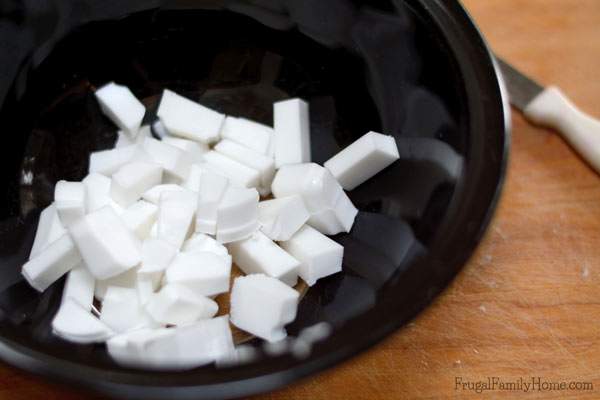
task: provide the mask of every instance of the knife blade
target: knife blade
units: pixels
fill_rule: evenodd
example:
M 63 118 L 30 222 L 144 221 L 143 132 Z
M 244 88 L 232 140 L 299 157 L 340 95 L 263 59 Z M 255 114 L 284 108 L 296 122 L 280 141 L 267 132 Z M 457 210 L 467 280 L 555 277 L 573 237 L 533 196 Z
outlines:
M 496 58 L 508 90 L 510 103 L 524 114 L 527 119 L 534 124 L 555 129 L 590 165 L 600 175 L 600 121 L 583 112 L 574 104 L 565 95 L 559 88 L 552 86 L 546 88 L 521 72 L 500 57 Z
M 505 82 L 509 90 L 511 104 L 523 111 L 529 103 L 544 90 L 543 86 L 532 79 L 526 76 L 505 61 L 501 58 L 497 57 Z

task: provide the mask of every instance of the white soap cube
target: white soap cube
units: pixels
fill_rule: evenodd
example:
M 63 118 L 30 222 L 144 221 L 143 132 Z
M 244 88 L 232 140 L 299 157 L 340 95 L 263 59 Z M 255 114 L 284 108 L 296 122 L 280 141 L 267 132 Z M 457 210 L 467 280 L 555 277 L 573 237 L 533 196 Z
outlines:
M 22 274 L 29 284 L 35 289 L 41 292 L 43 291 L 62 276 L 80 263 L 82 259 L 80 253 L 75 246 L 68 233 L 64 233 L 61 237 L 50 244 L 32 259 L 23 265 L 22 270 Z
M 306 222 L 309 219 L 310 215 L 301 197 L 297 195 L 285 197 L 259 202 L 258 207 L 258 217 L 262 232 L 274 241 L 282 241 L 289 240 L 295 232 L 297 232 Z
M 188 154 L 190 159 L 194 163 L 203 163 L 203 154 L 209 151 L 208 145 L 195 141 L 174 137 L 167 136 L 162 139 L 163 142 L 173 146 L 179 148 Z
M 176 330 L 171 328 L 159 328 L 155 329 L 143 328 L 112 336 L 106 343 L 107 350 L 110 356 L 120 365 L 130 367 L 148 369 L 169 369 L 172 362 L 177 358 L 179 353 L 175 339 Z
M 319 212 L 312 214 L 307 223 L 322 233 L 328 235 L 334 235 L 343 232 L 350 232 L 351 229 L 358 211 L 344 191 L 340 191 L 339 197 L 332 208 L 327 208 Z
M 280 280 L 289 286 L 293 286 L 297 283 L 298 269 L 301 263 L 276 244 L 260 231 L 256 231 L 252 236 L 247 239 L 229 244 L 228 246 L 233 260 L 242 271 L 247 274 L 253 274 L 260 273 Z
M 367 133 L 327 161 L 324 165 L 333 175 L 345 190 L 351 190 L 358 186 L 375 175 L 398 159 L 399 155 L 396 143 L 394 137 L 385 135 L 371 131 Z
M 161 183 L 163 170 L 161 166 L 153 163 L 137 162 L 134 162 L 123 165 L 112 177 L 111 188 L 111 197 L 119 204 L 123 207 L 128 207 L 141 198 L 144 192 Z
M 106 176 L 96 172 L 92 172 L 85 177 L 82 182 L 84 184 L 86 191 L 86 212 L 91 212 L 110 204 L 113 201 L 110 195 L 111 179 Z
M 299 272 L 299 276 L 310 286 L 314 285 L 318 279 L 334 274 L 341 271 L 344 249 L 341 245 L 309 226 L 305 225 L 289 240 L 281 243 L 281 247 L 294 257 L 300 261 Z
M 174 92 L 164 89 L 157 113 L 157 115 L 170 134 L 197 141 L 204 143 L 210 143 L 216 141 L 219 137 L 220 132 L 225 116 L 213 110 L 188 99 Z
M 238 241 L 243 240 L 249 237 L 258 230 L 259 226 L 259 222 L 255 220 L 250 222 L 245 225 L 235 228 L 227 229 L 223 229 L 219 230 L 216 237 L 219 242 L 225 244 Z
M 303 163 L 311 162 L 310 133 L 309 108 L 307 103 L 299 99 L 291 99 L 274 103 L 274 129 L 275 133 L 274 138 L 274 154 L 276 167 L 279 168 L 284 165 Z
M 225 246 L 206 234 L 196 233 L 189 239 L 185 241 L 182 247 L 182 252 L 194 252 L 199 251 L 206 252 L 210 252 L 220 256 L 227 257 L 229 254 L 227 249 Z
M 81 262 L 77 267 L 73 268 L 67 275 L 66 281 L 63 289 L 62 302 L 64 302 L 68 299 L 75 301 L 87 311 L 91 311 L 94 297 L 95 279 L 83 264 Z
M 206 169 L 200 164 L 192 164 L 190 171 L 186 180 L 182 184 L 183 187 L 194 192 L 198 193 L 200 188 L 201 178 L 203 173 Z
M 228 243 L 234 241 L 241 240 L 248 237 L 258 229 L 258 209 L 259 195 L 256 189 L 248 189 L 229 185 L 222 198 L 217 210 L 217 240 L 222 243 Z
M 144 138 L 152 136 L 151 129 L 149 125 L 141 126 L 134 138 L 129 134 L 121 130 L 117 131 L 117 139 L 114 146 L 115 148 L 119 148 L 143 143 Z
M 272 184 L 273 195 L 278 198 L 294 195 L 300 195 L 311 215 L 308 223 L 323 233 L 332 235 L 342 232 L 349 232 L 352 226 L 358 211 L 354 206 L 339 184 L 328 170 L 314 163 L 283 166 L 277 173 Z
M 228 180 L 221 175 L 208 171 L 203 171 L 200 177 L 198 196 L 198 201 L 196 215 L 196 223 L 195 228 L 196 232 L 216 235 L 217 219 L 217 214 L 218 206 L 229 184 Z
M 284 326 L 295 319 L 299 297 L 298 292 L 276 279 L 260 274 L 235 278 L 231 294 L 231 301 L 230 320 L 233 325 L 245 331 L 270 342 L 278 342 L 287 336 Z
M 273 128 L 244 118 L 239 118 L 227 116 L 221 130 L 221 137 L 235 142 L 264 155 L 268 154 L 273 140 L 274 132 Z
M 66 227 L 72 224 L 85 215 L 86 211 L 86 192 L 85 185 L 81 182 L 69 182 L 62 180 L 56 183 L 54 195 L 54 203 L 58 214 L 62 224 Z
M 119 216 L 108 205 L 88 214 L 69 227 L 69 231 L 87 266 L 96 279 L 104 280 L 120 274 L 137 265 L 141 260 L 141 243 L 134 233 L 129 230 Z
M 188 155 L 182 150 L 176 147 L 150 137 L 147 137 L 143 143 L 143 149 L 155 162 L 163 167 L 165 174 L 165 178 L 173 178 L 182 181 L 186 179 L 189 173 L 191 161 Z
M 204 296 L 198 294 L 187 287 L 182 285 L 172 284 L 166 284 L 160 291 L 150 298 L 145 307 L 147 311 L 154 320 L 160 323 L 165 324 L 179 325 L 186 324 L 199 320 L 213 317 L 218 312 L 218 306 L 215 301 Z
M 112 337 L 107 343 L 107 350 L 116 362 L 123 366 L 161 370 L 182 370 L 198 367 L 226 357 L 234 351 L 234 346 L 227 315 L 215 318 L 204 319 L 182 327 L 155 329 L 142 329 Z
M 180 185 L 174 184 L 161 184 L 157 185 L 143 193 L 142 199 L 151 203 L 157 205 L 159 204 L 160 196 L 162 192 L 169 191 L 183 191 L 186 189 Z
M 155 293 L 160 287 L 160 285 L 163 275 L 161 271 L 157 273 L 138 273 L 135 287 L 140 305 L 144 307 L 148 303 Z
M 158 223 L 156 222 L 152 227 L 150 233 L 149 238 L 158 238 Z
M 148 237 L 153 226 L 157 219 L 158 211 L 158 207 L 154 204 L 140 199 L 128 207 L 120 216 L 123 220 L 125 224 L 130 230 L 136 234 L 139 239 L 143 240 Z
M 94 297 L 99 300 L 103 301 L 107 291 L 109 287 L 118 287 L 132 289 L 136 287 L 139 269 L 136 267 L 128 270 L 120 274 L 104 280 L 96 280 L 95 283 Z
M 142 264 L 139 273 L 150 273 L 163 272 L 170 265 L 179 250 L 167 241 L 155 238 L 148 238 L 143 242 L 142 249 Z
M 94 152 L 90 153 L 89 166 L 89 173 L 98 173 L 106 176 L 110 176 L 122 166 L 129 162 L 136 157 L 140 149 L 137 145 L 131 145 L 118 148 Z
M 115 334 L 112 330 L 79 304 L 70 298 L 62 303 L 57 313 L 52 322 L 52 329 L 54 334 L 68 341 L 83 344 L 104 342 Z
M 308 210 L 312 213 L 320 211 L 324 209 L 333 207 L 342 189 L 338 182 L 334 178 L 329 171 L 315 163 L 308 163 L 306 164 L 286 165 L 279 169 L 275 176 L 272 186 L 273 195 L 277 198 L 285 197 L 295 195 L 301 195 Z
M 145 113 L 145 107 L 133 94 L 130 89 L 125 86 L 119 85 L 111 82 L 96 90 L 95 95 L 104 114 L 111 119 L 111 121 L 121 129 L 132 136 L 136 135 L 139 129 Z
M 260 178 L 260 183 L 257 188 L 262 195 L 268 195 L 270 192 L 271 186 L 275 173 L 275 164 L 273 159 L 235 142 L 227 139 L 219 142 L 214 148 L 216 151 L 253 169 L 259 172 Z
M 135 288 L 126 288 L 115 286 L 109 286 L 102 302 L 102 307 L 100 316 L 100 320 L 114 331 L 120 333 L 135 329 L 156 326 L 139 302 L 137 292 Z
M 232 182 L 242 187 L 253 188 L 260 186 L 260 175 L 259 171 L 241 163 L 216 151 L 210 151 L 203 156 L 207 164 L 212 167 L 220 173 L 225 176 Z
M 195 293 L 207 296 L 213 296 L 218 294 L 227 292 L 229 289 L 229 281 L 231 270 L 231 256 L 226 256 L 218 255 L 211 252 L 199 251 L 192 251 L 177 254 L 165 273 L 165 282 L 168 284 L 178 284 L 186 286 Z
M 182 191 L 165 191 L 160 195 L 158 221 L 158 238 L 166 241 L 173 245 L 179 249 L 185 240 L 188 233 L 193 226 L 194 217 L 197 207 L 198 200 L 196 194 L 187 190 Z
M 231 354 L 234 350 L 234 346 L 232 334 L 230 329 L 228 316 L 221 316 L 214 318 L 201 320 L 193 324 L 176 328 L 177 331 L 175 336 L 179 350 L 178 365 L 183 368 L 194 368 L 198 366 L 207 364 L 224 358 Z
M 41 212 L 40 215 L 36 232 L 29 259 L 34 258 L 49 245 L 60 238 L 66 231 L 61 222 L 55 207 L 54 203 L 52 203 Z

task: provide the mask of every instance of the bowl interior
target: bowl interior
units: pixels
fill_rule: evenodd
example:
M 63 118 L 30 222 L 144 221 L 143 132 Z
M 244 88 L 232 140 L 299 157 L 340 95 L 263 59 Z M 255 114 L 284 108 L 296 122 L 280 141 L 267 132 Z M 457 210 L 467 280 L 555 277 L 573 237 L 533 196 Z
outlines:
M 0 149 L 3 164 L 2 181 L 7 189 L 0 194 L 0 338 L 11 347 L 39 362 L 39 370 L 67 380 L 75 367 L 81 383 L 88 384 L 101 375 L 104 381 L 141 387 L 203 387 L 284 373 L 288 380 L 340 358 L 343 347 L 348 355 L 379 337 L 392 326 L 385 320 L 396 320 L 394 327 L 412 316 L 441 289 L 476 243 L 496 194 L 504 158 L 502 107 L 493 69 L 483 63 L 472 77 L 466 77 L 468 58 L 461 59 L 435 13 L 419 2 L 315 2 L 232 2 L 227 10 L 213 2 L 181 2 L 119 16 L 97 16 L 51 45 L 31 64 L 24 63 L 0 111 L 5 133 L 10 135 L 10 145 Z M 348 194 L 360 211 L 352 232 L 333 237 L 345 247 L 343 272 L 319 281 L 302 300 L 296 321 L 287 328 L 295 336 L 305 327 L 325 321 L 334 329 L 330 337 L 315 346 L 313 354 L 305 358 L 261 354 L 257 363 L 221 369 L 210 366 L 178 374 L 127 370 L 113 364 L 102 345 L 72 345 L 52 336 L 50 322 L 60 302 L 62 280 L 40 295 L 28 287 L 20 275 L 20 267 L 28 258 L 40 211 L 52 201 L 54 184 L 58 179 L 81 180 L 87 173 L 89 152 L 113 147 L 117 129 L 102 115 L 93 95 L 93 89 L 111 80 L 129 86 L 148 108 L 144 122 L 154 122 L 157 102 L 163 88 L 169 88 L 227 114 L 272 124 L 272 102 L 290 97 L 301 97 L 309 102 L 313 161 L 320 164 L 370 129 L 395 136 L 402 159 Z M 488 111 L 473 105 L 477 92 L 492 90 Z M 472 187 L 482 167 L 492 179 L 486 186 Z M 470 57 L 485 57 L 483 44 L 475 41 Z M 464 34 L 481 41 L 464 15 Z M 452 224 L 465 225 L 472 223 L 461 238 Z M 444 256 L 454 242 L 457 255 Z M 464 211 L 468 198 L 479 205 Z M 485 134 L 474 129 L 489 125 Z M 255 382 L 256 391 L 268 387 Z M 424 295 L 410 299 L 416 290 Z M 363 325 L 368 317 L 374 325 Z

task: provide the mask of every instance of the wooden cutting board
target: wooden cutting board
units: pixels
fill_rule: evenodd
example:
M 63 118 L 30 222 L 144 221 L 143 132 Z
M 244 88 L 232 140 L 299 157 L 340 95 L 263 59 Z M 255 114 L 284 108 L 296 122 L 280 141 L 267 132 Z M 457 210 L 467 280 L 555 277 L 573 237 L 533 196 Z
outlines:
M 329 371 L 258 399 L 344 400 L 349 399 L 525 398 L 529 399 L 566 398 L 600 399 L 600 180 L 556 134 L 530 126 L 515 113 L 512 151 L 506 186 L 496 217 L 482 245 L 450 287 L 418 319 L 371 350 Z M 499 54 L 545 84 L 556 83 L 588 112 L 600 118 L 600 0 L 464 0 L 465 4 Z M 0 399 L 65 400 L 90 397 L 44 381 L 0 363 Z M 497 391 L 480 394 L 456 387 L 457 377 L 466 383 L 496 377 L 505 383 L 523 377 L 527 383 L 533 375 L 541 381 L 592 382 L 594 390 L 538 392 Z

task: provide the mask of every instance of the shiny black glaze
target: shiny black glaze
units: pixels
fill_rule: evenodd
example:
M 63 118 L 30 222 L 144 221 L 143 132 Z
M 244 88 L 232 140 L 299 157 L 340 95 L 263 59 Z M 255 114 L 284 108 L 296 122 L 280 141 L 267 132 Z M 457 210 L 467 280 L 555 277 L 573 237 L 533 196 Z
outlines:
M 445 286 L 468 257 L 485 228 L 498 193 L 506 159 L 506 115 L 500 89 L 488 51 L 458 4 L 451 2 L 314 0 L 231 2 L 205 1 L 167 1 L 159 11 L 147 2 L 101 5 L 93 1 L 88 8 L 69 7 L 69 2 L 49 3 L 43 11 L 17 7 L 5 15 L 3 23 L 17 21 L 23 33 L 32 28 L 31 42 L 40 45 L 34 53 L 27 53 L 27 41 L 21 39 L 18 50 L 30 56 L 22 60 L 14 54 L 16 69 L 5 67 L 0 88 L 2 130 L 8 142 L 0 149 L 6 190 L 1 194 L 0 251 L 0 356 L 15 365 L 120 397 L 224 398 L 267 390 L 319 370 L 370 345 L 414 316 Z M 53 185 L 58 179 L 81 180 L 86 174 L 89 152 L 111 147 L 116 137 L 113 125 L 101 113 L 93 97 L 93 88 L 111 80 L 127 85 L 149 106 L 145 121 L 152 123 L 159 94 L 166 86 L 223 112 L 272 124 L 272 101 L 297 95 L 310 103 L 313 161 L 321 163 L 370 129 L 395 135 L 402 159 L 348 194 L 360 211 L 352 232 L 333 237 L 345 247 L 344 272 L 319 281 L 302 300 L 296 321 L 287 330 L 292 334 L 315 322 L 327 321 L 335 328 L 332 337 L 317 345 L 309 358 L 267 357 L 247 366 L 221 369 L 207 367 L 188 372 L 164 373 L 124 370 L 112 363 L 102 345 L 84 346 L 63 342 L 52 335 L 49 324 L 60 299 L 62 280 L 40 295 L 24 283 L 18 270 L 28 256 L 40 211 L 52 200 Z M 77 21 L 98 20 L 76 28 Z

